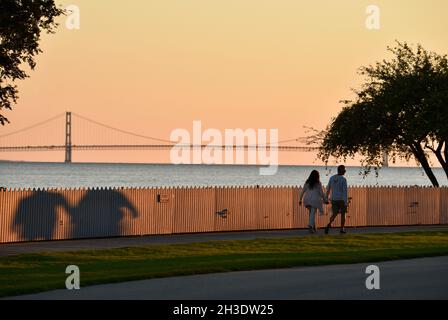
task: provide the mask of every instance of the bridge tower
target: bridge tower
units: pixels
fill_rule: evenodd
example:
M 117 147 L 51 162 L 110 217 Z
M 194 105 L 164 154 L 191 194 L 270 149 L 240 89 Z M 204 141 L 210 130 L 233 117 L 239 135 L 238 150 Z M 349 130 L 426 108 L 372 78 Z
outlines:
M 65 163 L 71 163 L 72 161 L 72 147 L 71 132 L 72 134 L 71 127 L 72 129 L 71 123 L 72 125 L 71 118 L 71 112 L 66 112 L 66 124 L 65 143 Z

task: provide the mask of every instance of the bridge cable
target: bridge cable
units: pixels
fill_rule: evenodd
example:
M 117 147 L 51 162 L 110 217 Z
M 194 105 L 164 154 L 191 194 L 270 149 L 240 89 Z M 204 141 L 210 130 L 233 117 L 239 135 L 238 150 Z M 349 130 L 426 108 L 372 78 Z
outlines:
M 177 144 L 177 142 L 164 139 L 156 138 L 150 136 L 146 136 L 127 131 L 107 125 L 80 115 L 72 112 L 72 114 L 82 119 L 90 122 L 103 127 L 126 134 L 146 139 L 173 144 Z M 298 137 L 298 138 L 283 140 L 278 142 L 279 144 L 282 143 L 290 142 L 295 141 L 293 142 L 298 142 L 306 140 L 306 137 Z
M 306 137 L 300 137 L 293 139 L 283 140 L 278 142 L 280 145 L 280 143 L 293 142 L 302 142 L 306 140 Z
M 84 120 L 95 124 L 106 128 L 112 130 L 122 133 L 130 135 L 141 138 L 148 139 L 156 141 L 168 143 L 172 144 L 176 144 L 177 142 L 172 141 L 168 140 L 151 137 L 142 135 L 116 128 L 99 122 L 85 117 L 75 113 L 71 113 L 75 116 Z
M 30 130 L 45 124 L 50 122 L 60 117 L 65 115 L 65 113 L 62 113 L 58 115 L 46 120 L 30 126 L 13 132 L 4 135 L 0 135 L 0 138 L 4 138 L 15 134 L 20 133 L 25 131 Z

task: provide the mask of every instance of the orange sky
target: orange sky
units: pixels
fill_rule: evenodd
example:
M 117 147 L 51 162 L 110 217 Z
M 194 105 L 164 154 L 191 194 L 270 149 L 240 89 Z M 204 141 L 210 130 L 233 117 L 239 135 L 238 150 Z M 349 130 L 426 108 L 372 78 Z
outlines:
M 115 0 L 73 0 L 56 2 L 61 5 L 76 4 L 81 10 L 81 30 L 66 30 L 64 17 L 55 35 L 43 36 L 41 43 L 44 53 L 38 57 L 36 70 L 30 73 L 31 78 L 18 82 L 20 99 L 12 112 L 6 113 L 12 124 L 0 129 L 0 136 L 66 111 L 71 111 L 116 127 L 142 134 L 168 139 L 171 131 L 177 128 L 191 129 L 193 120 L 201 120 L 204 127 L 222 130 L 226 128 L 278 128 L 280 140 L 304 135 L 303 125 L 323 129 L 342 107 L 337 101 L 351 97 L 350 88 L 358 86 L 361 80 L 356 74 L 357 68 L 388 56 L 385 48 L 397 39 L 421 44 L 440 53 L 447 53 L 448 2 L 444 0 L 403 0 L 385 1 L 373 0 L 309 1 L 287 0 L 131 0 L 126 2 Z M 74 161 L 164 162 L 168 160 L 168 153 L 132 152 L 78 152 L 73 155 Z M 1 159 L 63 161 L 64 153 L 6 154 L 0 154 Z M 366 7 L 372 4 L 379 6 L 381 13 L 381 30 L 369 30 L 365 27 Z M 314 155 L 303 153 L 281 154 L 281 162 L 285 164 L 307 164 L 313 162 Z M 29 141 L 39 141 L 39 134 L 33 134 Z M 53 133 L 63 139 L 63 132 Z

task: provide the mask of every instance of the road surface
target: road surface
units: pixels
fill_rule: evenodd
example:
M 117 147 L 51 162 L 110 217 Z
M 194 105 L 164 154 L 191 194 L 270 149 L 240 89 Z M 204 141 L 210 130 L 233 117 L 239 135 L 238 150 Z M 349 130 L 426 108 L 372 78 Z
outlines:
M 196 300 L 249 300 L 253 299 L 270 300 L 323 299 L 448 299 L 448 257 L 435 257 L 374 263 L 380 268 L 380 290 L 368 290 L 365 285 L 367 276 L 366 268 L 369 264 L 340 265 L 252 271 L 235 272 L 177 277 L 136 281 L 87 287 L 82 287 L 82 269 L 81 272 L 81 289 L 72 291 L 66 290 L 58 290 L 31 295 L 20 296 L 13 299 L 105 299 Z

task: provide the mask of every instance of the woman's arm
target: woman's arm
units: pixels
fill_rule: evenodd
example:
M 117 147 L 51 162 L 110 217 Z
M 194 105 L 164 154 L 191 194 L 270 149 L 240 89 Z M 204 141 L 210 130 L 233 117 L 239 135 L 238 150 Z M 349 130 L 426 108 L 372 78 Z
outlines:
M 326 193 L 324 192 L 322 184 L 320 186 L 320 194 L 322 198 L 325 203 L 328 203 L 328 197 Z

